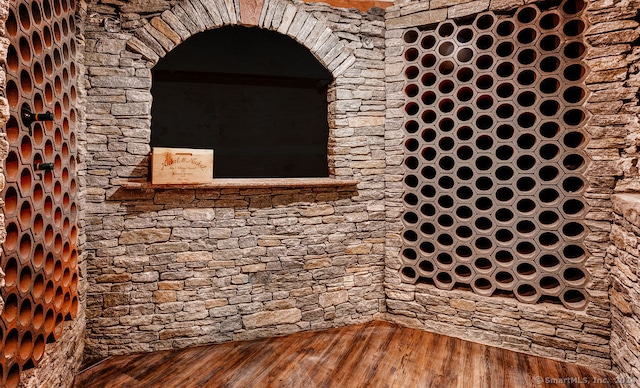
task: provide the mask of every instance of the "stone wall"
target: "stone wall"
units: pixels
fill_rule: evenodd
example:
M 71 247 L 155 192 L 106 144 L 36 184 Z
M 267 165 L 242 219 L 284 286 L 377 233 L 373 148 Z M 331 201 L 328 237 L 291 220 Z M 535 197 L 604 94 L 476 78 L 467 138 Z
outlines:
M 640 285 L 638 278 L 640 271 L 639 241 L 640 237 L 640 195 L 620 194 L 612 197 L 615 217 L 611 233 L 612 244 L 608 252 L 606 262 L 610 272 L 610 294 L 612 318 L 611 351 L 614 370 L 619 373 L 621 377 L 637 384 L 640 378 Z
M 87 126 L 87 191 L 86 224 L 89 284 L 87 311 L 86 358 L 88 362 L 111 355 L 267 336 L 343 325 L 371 320 L 385 310 L 382 286 L 385 230 L 384 183 L 384 19 L 378 14 L 333 9 L 328 6 L 267 0 L 258 15 L 243 14 L 229 2 L 196 0 L 184 1 L 121 2 L 89 2 L 86 38 Z M 150 68 L 165 53 L 196 32 L 239 22 L 279 31 L 305 45 L 336 77 L 329 91 L 329 159 L 333 179 L 359 179 L 358 187 L 296 188 L 289 187 L 212 189 L 127 190 L 119 186 L 123 179 L 147 177 L 150 132 L 151 80 Z
M 587 18 L 590 24 L 585 36 L 589 47 L 585 61 L 591 70 L 585 82 L 591 94 L 585 106 L 592 115 L 585 128 L 591 137 L 586 151 L 591 160 L 585 175 L 590 184 L 585 196 L 591 207 L 585 221 L 591 232 L 584 241 L 590 255 L 584 263 L 591 276 L 591 284 L 586 288 L 591 301 L 584 311 L 572 311 L 555 304 L 528 305 L 506 297 L 481 297 L 464 290 L 442 291 L 431 285 L 410 285 L 402 283 L 399 272 L 402 225 L 402 165 L 403 83 L 402 34 L 408 28 L 435 24 L 446 19 L 466 18 L 487 10 L 500 14 L 512 12 L 525 3 L 520 1 L 467 1 L 445 2 L 431 1 L 402 3 L 387 9 L 386 55 L 387 105 L 385 138 L 387 151 L 387 253 L 385 273 L 385 288 L 387 297 L 388 319 L 415 327 L 529 353 L 606 368 L 610 367 L 609 335 L 611 322 L 609 309 L 607 271 L 604 265 L 612 217 L 610 197 L 619 178 L 637 179 L 635 138 L 639 132 L 636 94 L 639 89 L 635 82 L 637 48 L 633 46 L 640 33 L 635 20 L 638 4 L 631 2 L 590 2 L 587 6 Z M 619 152 L 625 152 L 627 157 L 621 162 Z

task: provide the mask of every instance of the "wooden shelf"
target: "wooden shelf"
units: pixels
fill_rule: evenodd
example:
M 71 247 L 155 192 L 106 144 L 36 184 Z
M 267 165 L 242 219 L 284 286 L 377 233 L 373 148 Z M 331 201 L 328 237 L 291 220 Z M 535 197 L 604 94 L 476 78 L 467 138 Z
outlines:
M 173 189 L 234 189 L 257 188 L 306 188 L 329 187 L 355 187 L 361 182 L 357 180 L 348 180 L 329 178 L 230 178 L 228 179 L 214 179 L 212 183 L 202 184 L 152 184 L 148 180 L 125 179 L 115 179 L 111 181 L 113 185 L 120 186 L 125 189 L 138 190 Z

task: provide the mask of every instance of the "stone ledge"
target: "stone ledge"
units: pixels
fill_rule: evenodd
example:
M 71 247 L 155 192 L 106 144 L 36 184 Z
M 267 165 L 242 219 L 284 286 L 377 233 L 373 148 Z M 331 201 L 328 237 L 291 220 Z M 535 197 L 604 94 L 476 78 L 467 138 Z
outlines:
M 355 187 L 361 182 L 357 180 L 348 180 L 329 178 L 231 178 L 227 179 L 214 179 L 213 182 L 206 184 L 151 184 L 148 180 L 122 179 L 116 179 L 112 180 L 112 184 L 127 189 L 152 190 L 159 189 L 211 189 L 264 188 L 304 188 L 327 187 Z
M 611 200 L 613 204 L 613 211 L 621 215 L 628 221 L 634 225 L 640 228 L 640 193 L 638 194 L 616 194 L 611 197 Z

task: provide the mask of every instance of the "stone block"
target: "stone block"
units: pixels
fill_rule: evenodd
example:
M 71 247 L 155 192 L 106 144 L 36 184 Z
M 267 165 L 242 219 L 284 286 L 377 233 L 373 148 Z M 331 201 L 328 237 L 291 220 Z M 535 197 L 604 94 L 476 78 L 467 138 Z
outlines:
M 119 240 L 119 244 L 125 245 L 136 244 L 148 244 L 168 241 L 171 234 L 171 229 L 167 228 L 149 228 L 145 229 L 141 229 L 130 231 L 126 231 L 121 233 Z
M 320 306 L 325 308 L 331 306 L 339 305 L 339 304 L 347 302 L 349 299 L 349 295 L 348 291 L 344 290 L 339 290 L 341 291 L 327 292 L 323 293 L 319 295 L 319 302 Z
M 299 322 L 302 317 L 301 309 L 296 308 L 281 310 L 260 312 L 245 316 L 242 319 L 245 329 L 250 330 L 257 328 L 275 325 L 286 324 L 291 324 Z

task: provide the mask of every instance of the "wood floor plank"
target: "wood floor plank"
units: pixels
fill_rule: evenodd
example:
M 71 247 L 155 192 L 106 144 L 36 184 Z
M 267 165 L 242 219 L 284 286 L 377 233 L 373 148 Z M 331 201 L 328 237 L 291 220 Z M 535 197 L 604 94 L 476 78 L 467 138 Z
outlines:
M 501 349 L 415 329 L 405 328 L 384 322 L 369 323 L 322 331 L 297 333 L 287 336 L 133 355 L 112 357 L 80 373 L 76 378 L 75 388 L 124 387 L 164 388 L 169 387 L 193 388 L 210 387 L 310 387 L 394 387 L 475 388 L 524 387 L 539 388 L 584 386 L 562 378 L 613 379 L 610 373 L 585 367 Z M 615 384 L 597 386 L 614 388 Z M 539 382 L 546 377 L 552 380 Z

